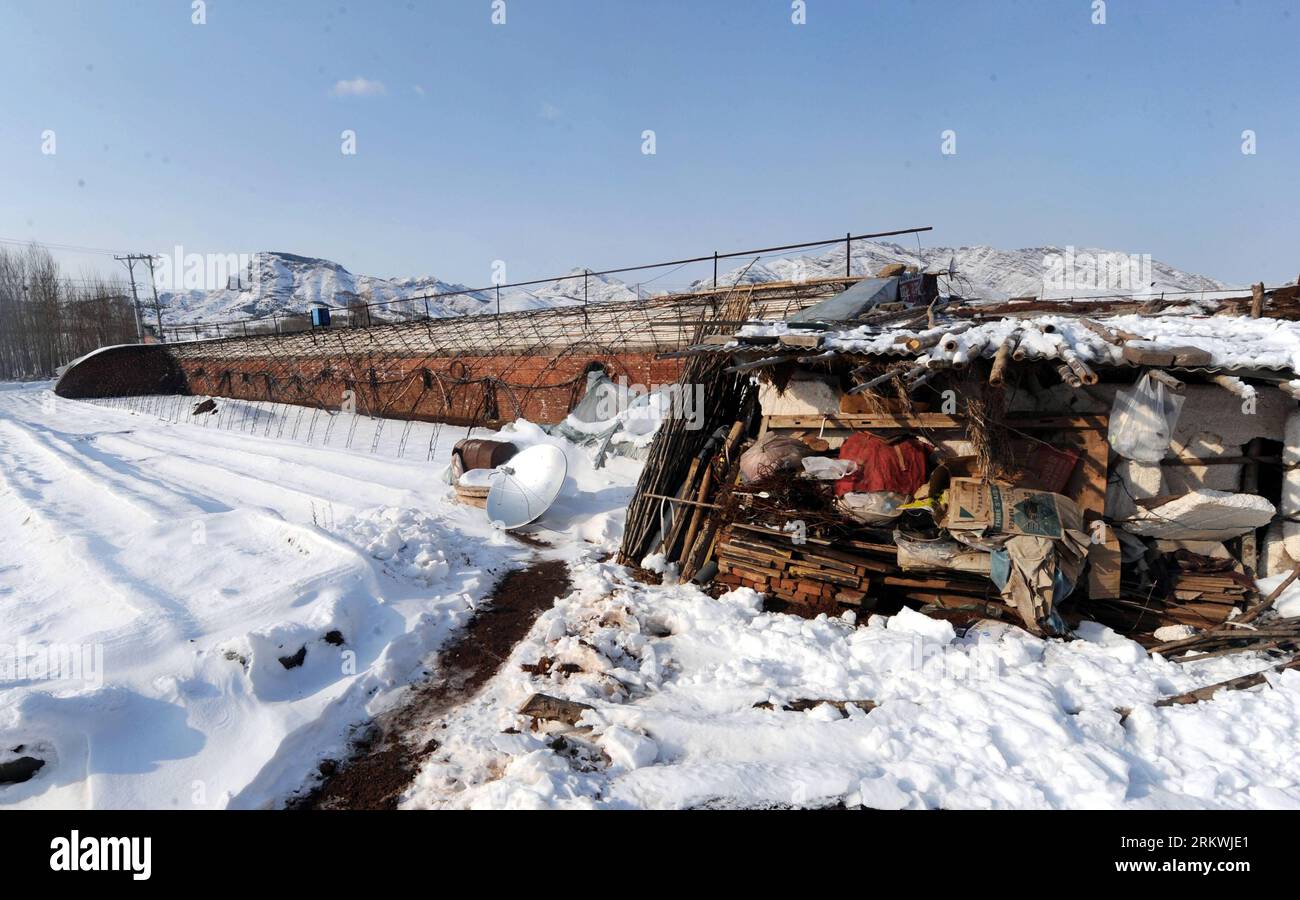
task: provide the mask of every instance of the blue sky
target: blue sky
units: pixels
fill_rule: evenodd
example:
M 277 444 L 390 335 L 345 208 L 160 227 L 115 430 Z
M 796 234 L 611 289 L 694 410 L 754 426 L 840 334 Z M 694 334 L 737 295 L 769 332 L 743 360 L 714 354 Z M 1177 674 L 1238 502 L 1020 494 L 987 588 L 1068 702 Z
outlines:
M 1139 253 L 1238 283 L 1291 281 L 1300 271 L 1300 122 L 1299 5 L 1285 0 L 1108 0 L 1105 25 L 1092 25 L 1092 0 L 807 0 L 806 25 L 792 25 L 790 0 L 506 0 L 506 25 L 491 24 L 491 0 L 314 3 L 207 0 L 207 25 L 193 25 L 190 0 L 0 0 L 2 104 L 0 128 L 0 237 L 118 250 L 230 252 L 272 249 L 328 257 L 357 272 L 386 275 L 430 274 L 475 285 L 490 283 L 492 260 L 505 259 L 510 280 L 872 230 L 934 224 L 927 244 L 1089 245 Z M 362 78 L 383 91 L 338 97 L 336 82 Z M 115 267 L 106 256 L 60 253 L 71 266 Z M 941 154 L 941 131 L 956 131 L 957 154 Z M 344 128 L 357 134 L 357 154 L 339 152 Z M 1245 129 L 1257 133 L 1258 153 L 1240 152 Z M 57 153 L 40 153 L 44 130 L 55 130 Z M 645 129 L 656 131 L 656 155 L 641 153 Z

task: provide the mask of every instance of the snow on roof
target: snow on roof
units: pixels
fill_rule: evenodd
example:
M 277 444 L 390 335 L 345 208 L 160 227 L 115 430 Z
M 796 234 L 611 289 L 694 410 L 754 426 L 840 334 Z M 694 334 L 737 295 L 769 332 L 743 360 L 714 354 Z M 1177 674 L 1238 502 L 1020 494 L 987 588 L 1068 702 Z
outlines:
M 1093 366 L 1124 366 L 1123 345 L 1137 343 L 1147 349 L 1195 348 L 1209 354 L 1210 361 L 1197 367 L 1216 369 L 1259 369 L 1294 372 L 1300 369 L 1300 322 L 1282 319 L 1167 313 L 1156 315 L 1138 314 L 1083 316 L 1053 314 L 1022 318 L 1005 317 L 987 320 L 955 319 L 933 328 L 886 325 L 833 326 L 821 332 L 820 352 L 839 351 L 848 354 L 912 357 L 921 365 L 933 360 L 960 363 L 979 357 L 993 357 L 1004 341 L 1017 329 L 1021 330 L 1019 345 L 1026 360 L 1059 360 L 1067 347 L 1082 361 Z M 747 324 L 736 333 L 737 342 L 727 346 L 731 351 L 753 339 L 776 338 L 792 334 L 810 334 L 806 328 L 793 327 L 785 322 Z M 910 350 L 906 342 L 914 338 L 936 345 Z

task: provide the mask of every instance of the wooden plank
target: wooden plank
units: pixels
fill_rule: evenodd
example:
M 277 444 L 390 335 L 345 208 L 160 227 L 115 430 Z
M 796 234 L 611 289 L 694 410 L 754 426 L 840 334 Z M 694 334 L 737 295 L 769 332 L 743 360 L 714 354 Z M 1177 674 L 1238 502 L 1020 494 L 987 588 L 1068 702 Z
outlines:
M 817 547 L 813 549 L 801 549 L 801 553 L 806 557 L 825 558 L 860 567 L 876 569 L 882 564 L 880 560 L 867 557 L 860 553 L 853 553 L 829 547 Z
M 898 552 L 897 546 L 892 544 L 882 544 L 853 540 L 843 542 L 844 544 L 867 552 L 880 554 L 881 555 L 897 556 Z
M 839 560 L 824 558 L 805 553 L 799 560 L 793 560 L 795 564 L 814 567 L 852 575 L 861 575 L 867 571 L 866 567 L 852 563 L 843 562 Z
M 733 534 L 725 538 L 725 545 L 731 546 L 750 551 L 778 556 L 786 560 L 793 556 L 794 551 L 786 547 L 779 546 L 774 543 L 768 543 L 758 540 L 750 541 Z
M 790 333 L 779 336 L 778 343 L 783 347 L 810 349 L 818 348 L 822 340 L 822 334 L 815 332 L 810 333 Z
M 782 569 L 788 560 L 779 556 L 755 553 L 747 551 L 742 551 L 729 545 L 720 545 L 717 550 L 719 560 L 726 560 L 741 565 L 753 564 L 767 568 Z
M 1067 488 L 1066 493 L 1073 498 L 1083 512 L 1085 525 L 1102 518 L 1104 514 L 1110 449 L 1105 428 L 1082 430 L 1077 434 L 1082 444 L 1083 453 Z
M 1211 365 L 1213 359 L 1210 352 L 1195 347 L 1181 346 L 1177 347 L 1151 346 L 1144 343 L 1126 343 L 1122 352 L 1124 361 L 1134 365 L 1158 368 L 1171 367 L 1198 367 Z
M 743 566 L 731 563 L 720 563 L 719 567 L 720 571 L 763 582 L 779 578 L 782 573 L 776 570 L 765 570 L 747 566 Z
M 809 546 L 810 551 L 813 546 L 819 549 L 815 552 L 821 552 L 821 548 L 842 545 L 876 549 L 880 552 L 896 553 L 896 548 L 891 545 L 870 544 L 856 541 L 838 541 L 834 542 L 820 538 L 806 537 L 806 545 L 792 545 L 792 533 L 766 526 L 740 522 L 733 522 L 728 526 L 733 529 L 740 529 L 757 536 L 762 536 L 779 543 L 783 546 L 793 546 L 797 550 L 802 546 Z
M 925 591 L 912 591 L 904 594 L 908 598 L 950 609 L 963 609 L 984 610 L 990 607 L 988 599 L 976 595 Z
M 795 563 L 789 566 L 788 571 L 792 574 L 804 578 L 852 588 L 861 586 L 862 578 L 851 575 L 813 568 Z
M 912 578 L 896 576 L 887 576 L 883 583 L 889 586 L 906 587 L 946 592 L 971 593 L 982 597 L 992 590 L 992 581 L 982 584 L 943 578 Z

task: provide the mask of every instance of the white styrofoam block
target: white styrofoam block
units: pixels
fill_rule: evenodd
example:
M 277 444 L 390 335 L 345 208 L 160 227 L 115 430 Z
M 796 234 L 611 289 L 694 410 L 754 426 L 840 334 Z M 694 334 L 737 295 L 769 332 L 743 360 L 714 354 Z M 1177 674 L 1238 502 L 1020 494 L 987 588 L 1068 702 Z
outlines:
M 1105 507 L 1106 518 L 1116 521 L 1130 518 L 1138 512 L 1134 500 L 1151 498 L 1162 494 L 1163 478 L 1163 467 L 1158 463 L 1141 462 L 1118 457 L 1114 469 L 1116 477 L 1108 481 Z
M 1277 510 L 1268 500 L 1255 494 L 1235 494 L 1214 490 L 1197 490 L 1149 510 L 1139 508 L 1134 517 L 1122 525 L 1126 532 L 1145 537 L 1164 537 L 1187 541 L 1225 541 L 1269 523 Z
M 794 378 L 783 393 L 779 393 L 774 385 L 764 383 L 760 385 L 759 398 L 763 415 L 837 415 L 840 411 L 840 391 L 825 380 Z
M 1189 540 L 1226 540 L 1246 533 L 1271 521 L 1277 509 L 1266 498 L 1255 495 L 1207 490 L 1199 490 L 1177 498 L 1152 509 L 1138 508 L 1134 518 L 1121 525 L 1131 533 L 1149 537 Z
M 1300 464 L 1300 409 L 1290 415 L 1286 422 L 1283 455 L 1284 468 L 1280 502 L 1280 511 L 1283 518 L 1283 530 L 1286 554 L 1300 561 L 1300 522 L 1290 520 L 1300 517 L 1300 469 L 1290 468 Z
M 1259 550 L 1256 576 L 1261 578 L 1290 573 L 1300 561 L 1300 558 L 1291 555 L 1282 522 L 1273 522 L 1266 532 Z

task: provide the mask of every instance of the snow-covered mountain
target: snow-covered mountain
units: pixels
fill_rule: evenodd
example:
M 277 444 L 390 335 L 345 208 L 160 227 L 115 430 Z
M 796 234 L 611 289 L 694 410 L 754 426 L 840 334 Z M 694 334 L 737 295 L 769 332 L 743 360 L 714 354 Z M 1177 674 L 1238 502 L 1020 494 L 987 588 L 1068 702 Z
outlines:
M 448 283 L 429 275 L 396 279 L 354 274 L 334 261 L 280 252 L 252 253 L 245 268 L 226 273 L 226 286 L 214 289 L 164 290 L 160 287 L 159 297 L 168 323 L 214 322 L 288 314 L 304 314 L 314 301 L 338 307 L 389 302 L 371 312 L 375 318 L 400 319 L 424 312 L 424 300 L 402 300 L 423 295 L 467 291 L 466 286 Z M 487 294 L 473 292 L 429 302 L 432 315 L 449 316 L 484 311 L 492 298 Z
M 961 296 L 996 300 L 1027 296 L 1050 298 L 1090 296 L 1107 294 L 1221 290 L 1228 286 L 1210 277 L 1189 273 L 1145 256 L 1095 248 L 1067 248 L 1051 246 L 1006 250 L 986 246 L 909 248 L 893 242 L 854 241 L 849 270 L 856 275 L 875 274 L 885 265 L 900 263 L 927 271 L 954 272 L 956 276 L 942 286 Z M 800 280 L 844 275 L 846 247 L 838 244 L 820 255 L 760 260 L 746 270 L 743 264 L 718 277 L 721 284 Z
M 369 313 L 375 320 L 399 320 L 425 314 L 426 295 L 451 294 L 428 302 L 428 313 L 441 317 L 496 311 L 496 291 L 469 290 L 465 285 L 446 282 L 431 275 L 390 279 L 352 273 L 334 261 L 281 252 L 262 252 L 251 255 L 237 271 L 228 271 L 225 286 L 213 289 L 166 290 L 160 287 L 159 297 L 168 324 L 227 321 L 290 314 L 303 314 L 316 302 L 338 307 L 378 304 Z M 573 269 L 568 277 L 552 283 L 502 290 L 501 310 L 510 311 L 579 304 L 589 302 L 636 299 L 636 291 L 615 277 L 588 275 L 584 280 L 583 269 Z
M 575 268 L 570 271 L 567 276 L 556 282 L 524 288 L 509 289 L 503 292 L 503 308 L 524 309 L 582 304 L 585 296 L 586 302 L 621 301 L 638 299 L 637 294 L 628 284 L 612 276 L 587 275 L 584 280 L 583 269 Z
M 393 279 L 354 274 L 333 261 L 279 252 L 256 253 L 218 289 L 159 290 L 167 324 L 226 321 L 289 314 L 304 314 L 314 301 L 337 307 L 385 302 L 370 313 L 375 320 L 396 320 L 424 314 L 426 301 L 417 298 L 431 294 L 463 293 L 427 302 L 430 313 L 439 317 L 496 311 L 495 291 L 470 291 L 463 285 L 445 282 L 431 275 Z M 940 247 L 911 249 L 892 242 L 856 241 L 852 246 L 851 272 L 861 275 L 873 274 L 892 262 L 955 275 L 943 287 L 963 296 L 997 299 L 1024 296 L 1059 297 L 1125 293 L 1221 290 L 1226 286 L 1213 278 L 1189 273 L 1155 260 L 1105 250 L 1046 247 L 1005 250 L 984 246 L 954 248 Z M 747 268 L 742 264 L 719 276 L 720 284 L 799 280 L 842 275 L 845 270 L 845 247 L 836 246 L 819 255 L 760 260 Z M 508 311 L 581 304 L 584 299 L 583 269 L 574 269 L 559 282 L 501 291 L 501 309 Z M 590 302 L 636 300 L 638 292 L 617 277 L 592 275 L 585 278 L 585 297 Z

